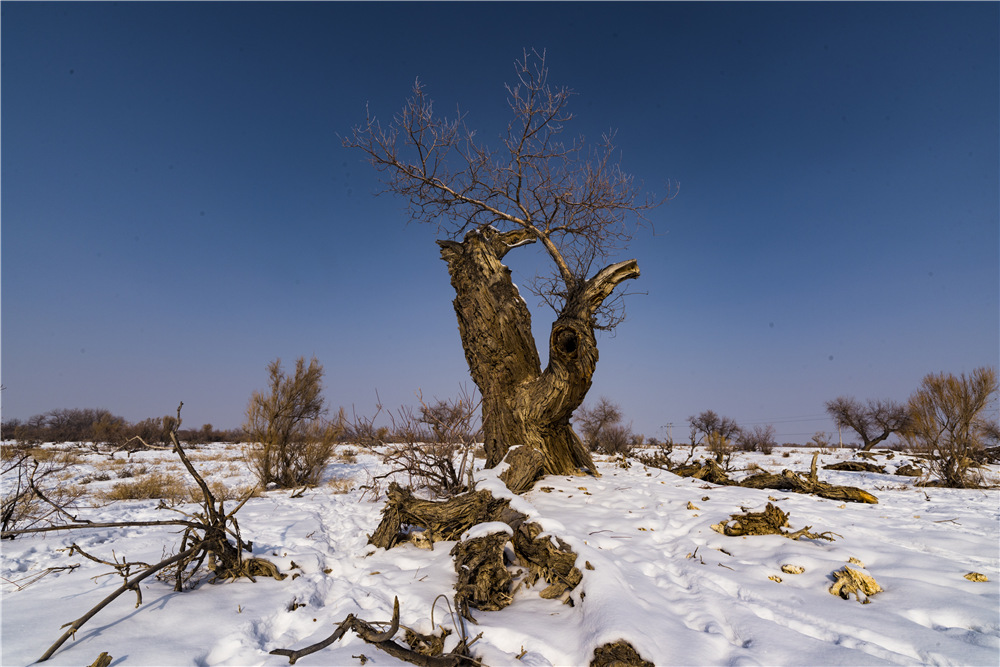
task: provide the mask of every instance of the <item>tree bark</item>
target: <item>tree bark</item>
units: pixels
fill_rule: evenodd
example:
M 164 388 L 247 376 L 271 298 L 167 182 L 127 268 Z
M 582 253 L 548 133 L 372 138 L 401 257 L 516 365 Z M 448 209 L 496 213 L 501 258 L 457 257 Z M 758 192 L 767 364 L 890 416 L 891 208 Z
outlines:
M 634 259 L 611 265 L 575 287 L 552 327 L 549 344 L 549 365 L 543 371 L 532 333 L 530 311 L 511 279 L 510 269 L 500 262 L 510 249 L 536 241 L 536 237 L 526 229 L 504 232 L 489 228 L 468 233 L 462 242 L 438 241 L 456 293 L 454 303 L 460 334 L 470 372 L 483 397 L 483 432 L 488 468 L 498 465 L 512 446 L 523 445 L 542 452 L 546 474 L 579 474 L 582 470 L 597 474 L 591 455 L 568 423 L 574 410 L 582 403 L 591 385 L 598 357 L 594 328 L 594 313 L 620 282 L 640 275 Z

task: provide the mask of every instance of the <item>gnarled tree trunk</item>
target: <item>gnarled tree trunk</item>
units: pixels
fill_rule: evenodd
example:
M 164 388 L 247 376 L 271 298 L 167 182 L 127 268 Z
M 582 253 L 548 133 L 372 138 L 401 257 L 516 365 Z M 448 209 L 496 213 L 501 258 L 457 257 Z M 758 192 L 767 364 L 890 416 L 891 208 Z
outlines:
M 593 315 L 620 282 L 640 275 L 634 259 L 609 266 L 575 288 L 552 327 L 549 344 L 549 364 L 543 371 L 532 333 L 530 312 L 511 279 L 511 272 L 501 261 L 509 249 L 535 241 L 535 236 L 526 230 L 503 232 L 490 228 L 469 232 L 462 242 L 440 241 L 442 259 L 446 260 L 456 296 L 454 302 L 460 333 L 471 375 L 483 397 L 483 432 L 488 468 L 501 462 L 510 448 L 523 445 L 543 452 L 546 474 L 577 474 L 582 470 L 597 473 L 590 453 L 570 427 L 569 419 L 589 391 L 598 358 Z

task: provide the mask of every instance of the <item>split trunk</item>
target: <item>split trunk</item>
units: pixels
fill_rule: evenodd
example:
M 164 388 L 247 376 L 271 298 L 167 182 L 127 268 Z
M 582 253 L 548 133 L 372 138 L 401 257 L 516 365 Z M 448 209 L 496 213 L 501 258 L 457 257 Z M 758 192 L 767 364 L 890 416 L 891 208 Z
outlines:
M 498 465 L 512 447 L 522 446 L 542 452 L 544 474 L 597 473 L 590 453 L 570 426 L 570 417 L 589 391 L 598 357 L 594 328 L 594 313 L 620 282 L 640 275 L 635 260 L 612 264 L 587 280 L 569 286 L 567 301 L 552 327 L 549 342 L 549 364 L 543 371 L 532 333 L 530 311 L 511 279 L 511 271 L 501 261 L 510 249 L 533 242 L 536 238 L 526 230 L 503 232 L 490 228 L 472 231 L 461 241 L 440 241 L 442 259 L 446 260 L 456 296 L 454 304 L 463 346 L 471 374 L 483 397 L 483 434 L 488 468 Z

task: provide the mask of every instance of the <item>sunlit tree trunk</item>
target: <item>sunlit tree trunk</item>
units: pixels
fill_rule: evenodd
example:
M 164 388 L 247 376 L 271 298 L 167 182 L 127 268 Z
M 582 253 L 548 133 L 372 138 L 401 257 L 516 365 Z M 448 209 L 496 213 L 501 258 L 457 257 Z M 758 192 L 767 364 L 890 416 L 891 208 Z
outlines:
M 459 329 L 470 372 L 483 397 L 483 433 L 488 467 L 497 466 L 512 446 L 525 446 L 542 451 L 546 474 L 576 474 L 582 471 L 596 472 L 591 455 L 568 423 L 574 410 L 582 403 L 591 385 L 598 357 L 593 318 L 594 312 L 620 281 L 639 276 L 635 260 L 611 265 L 574 290 L 553 325 L 549 343 L 549 364 L 543 371 L 532 333 L 530 311 L 512 281 L 510 271 L 501 261 L 509 249 L 534 241 L 530 233 L 519 230 L 502 233 L 489 228 L 469 233 L 462 242 L 439 241 L 442 257 L 448 264 L 452 284 L 456 291 L 455 306 Z

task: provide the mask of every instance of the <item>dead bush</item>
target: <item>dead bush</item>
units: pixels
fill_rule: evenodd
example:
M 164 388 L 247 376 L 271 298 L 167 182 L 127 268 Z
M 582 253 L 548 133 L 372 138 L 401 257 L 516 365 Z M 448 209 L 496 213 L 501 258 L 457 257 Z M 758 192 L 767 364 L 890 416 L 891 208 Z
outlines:
M 751 428 L 745 428 L 741 429 L 736 438 L 737 447 L 743 451 L 759 451 L 765 455 L 770 455 L 776 445 L 775 436 L 775 428 L 769 424 L 767 425 L 756 425 Z
M 622 424 L 623 418 L 620 406 L 603 395 L 594 407 L 584 405 L 577 409 L 574 422 L 579 428 L 585 444 L 592 450 L 608 455 L 630 454 L 633 449 L 642 443 L 642 436 L 634 435 L 630 427 Z
M 670 441 L 662 442 L 654 438 L 650 438 L 649 444 L 653 449 L 637 456 L 637 460 L 644 465 L 665 470 L 669 470 L 674 466 L 670 458 L 673 451 L 674 444 Z
M 58 452 L 53 456 L 51 450 L 27 450 L 21 449 L 4 460 L 1 474 L 4 480 L 4 491 L 0 505 L 0 523 L 4 532 L 31 528 L 40 525 L 49 525 L 75 503 L 84 493 L 77 487 L 64 484 L 60 480 L 72 465 L 72 457 L 61 456 Z M 40 461 L 35 455 L 44 452 Z
M 418 413 L 407 407 L 400 408 L 395 415 L 390 414 L 391 429 L 376 429 L 374 425 L 375 419 L 382 410 L 381 404 L 377 405 L 376 417 L 355 419 L 354 431 L 373 435 L 382 430 L 393 433 L 397 442 L 392 444 L 373 436 L 361 445 L 380 456 L 389 467 L 389 471 L 374 478 L 374 489 L 386 478 L 405 476 L 408 487 L 428 489 L 436 497 L 450 497 L 467 490 L 474 463 L 474 449 L 480 436 L 479 411 L 481 400 L 476 393 L 463 387 L 457 398 L 427 404 L 419 392 L 418 397 L 421 406 Z

